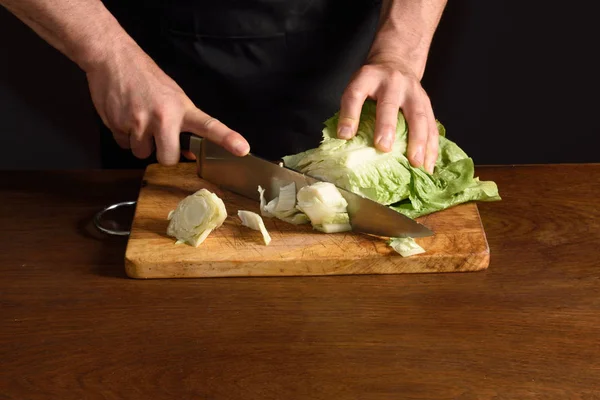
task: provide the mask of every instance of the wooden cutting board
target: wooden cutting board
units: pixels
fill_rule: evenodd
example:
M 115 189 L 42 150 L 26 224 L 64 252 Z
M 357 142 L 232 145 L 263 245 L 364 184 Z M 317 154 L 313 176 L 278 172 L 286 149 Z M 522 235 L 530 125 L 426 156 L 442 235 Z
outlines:
M 272 240 L 268 246 L 263 243 L 261 233 L 241 225 L 236 212 L 241 209 L 259 212 L 259 202 L 220 189 L 196 176 L 196 163 L 182 163 L 171 168 L 155 164 L 147 166 L 138 199 L 125 256 L 126 274 L 133 279 L 249 276 L 295 276 L 318 275 L 422 273 L 474 271 L 488 268 L 490 256 L 488 244 L 476 204 L 468 203 L 416 219 L 435 232 L 434 236 L 415 239 L 427 252 L 414 256 L 403 258 L 387 245 L 384 239 L 356 233 L 325 234 L 314 230 L 310 225 L 295 226 L 276 219 L 263 218 Z M 229 215 L 223 225 L 215 231 L 197 248 L 185 244 L 175 245 L 175 239 L 166 235 L 169 211 L 175 208 L 180 200 L 203 187 L 222 197 Z

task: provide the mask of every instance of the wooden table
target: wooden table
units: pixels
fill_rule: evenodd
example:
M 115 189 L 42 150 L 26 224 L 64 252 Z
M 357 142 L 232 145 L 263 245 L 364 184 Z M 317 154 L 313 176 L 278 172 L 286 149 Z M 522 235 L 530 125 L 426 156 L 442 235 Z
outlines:
M 600 165 L 479 167 L 478 176 L 498 182 L 503 202 L 479 204 L 491 251 L 491 266 L 484 272 L 439 274 L 278 278 L 229 278 L 143 281 L 126 278 L 122 267 L 126 239 L 102 236 L 91 227 L 90 219 L 103 205 L 136 198 L 142 171 L 24 172 L 0 172 L 0 399 L 234 399 L 238 400 L 351 399 L 572 399 L 583 400 L 600 399 Z

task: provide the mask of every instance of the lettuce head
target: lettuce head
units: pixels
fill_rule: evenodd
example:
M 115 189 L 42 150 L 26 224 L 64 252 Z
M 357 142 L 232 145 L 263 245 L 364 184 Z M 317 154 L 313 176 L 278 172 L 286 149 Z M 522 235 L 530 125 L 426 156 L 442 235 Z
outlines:
M 349 140 L 338 139 L 336 134 L 339 112 L 325 122 L 321 144 L 316 148 L 282 158 L 285 166 L 303 173 L 328 182 L 392 208 L 410 217 L 414 218 L 470 201 L 496 201 L 501 199 L 496 184 L 492 181 L 480 181 L 474 174 L 474 162 L 458 145 L 447 138 L 444 126 L 437 120 L 439 134 L 439 152 L 433 174 L 428 173 L 422 167 L 416 168 L 411 165 L 406 156 L 408 133 L 408 126 L 401 110 L 398 114 L 396 136 L 392 151 L 387 153 L 378 150 L 373 146 L 376 112 L 376 103 L 368 99 L 363 106 L 356 136 Z

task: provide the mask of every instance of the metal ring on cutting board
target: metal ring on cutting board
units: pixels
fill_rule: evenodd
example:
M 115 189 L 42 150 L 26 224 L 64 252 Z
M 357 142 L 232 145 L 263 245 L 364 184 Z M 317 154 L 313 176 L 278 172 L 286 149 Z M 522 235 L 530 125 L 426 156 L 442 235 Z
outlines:
M 101 224 L 101 219 L 104 214 L 109 211 L 114 210 L 121 207 L 128 206 L 136 205 L 136 201 L 127 201 L 113 204 L 106 207 L 97 213 L 94 217 L 94 223 L 97 228 L 101 231 L 109 235 L 126 236 L 130 234 L 130 230 L 115 230 L 103 227 Z

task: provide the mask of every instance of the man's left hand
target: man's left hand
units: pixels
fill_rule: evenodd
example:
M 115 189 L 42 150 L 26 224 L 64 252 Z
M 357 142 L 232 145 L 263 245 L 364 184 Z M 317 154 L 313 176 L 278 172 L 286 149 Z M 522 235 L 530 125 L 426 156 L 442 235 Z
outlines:
M 414 72 L 403 62 L 396 60 L 392 61 L 372 59 L 355 73 L 342 96 L 340 114 L 337 134 L 340 139 L 349 139 L 354 136 L 359 122 L 362 107 L 367 97 L 377 101 L 374 143 L 376 148 L 385 152 L 391 151 L 395 136 L 399 109 L 401 109 L 406 119 L 409 131 L 408 140 L 407 158 L 414 167 L 424 167 L 429 173 L 433 172 L 438 153 L 439 133 L 429 97 L 421 85 L 420 80 Z

